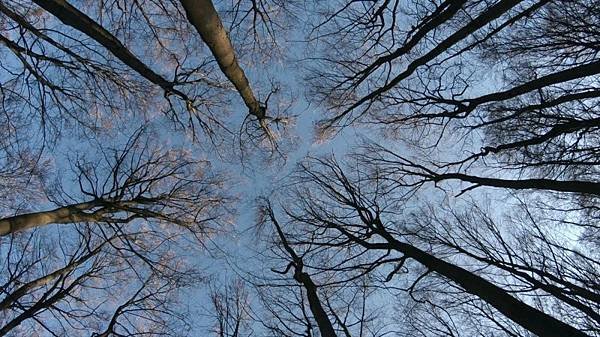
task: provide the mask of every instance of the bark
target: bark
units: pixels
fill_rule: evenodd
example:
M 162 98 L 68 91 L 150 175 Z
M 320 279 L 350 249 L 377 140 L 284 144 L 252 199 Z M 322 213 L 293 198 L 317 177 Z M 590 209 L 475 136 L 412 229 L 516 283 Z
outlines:
M 472 183 L 477 185 L 504 188 L 520 190 L 527 189 L 534 189 L 564 192 L 587 194 L 600 196 L 600 183 L 583 181 L 564 181 L 549 179 L 531 179 L 515 180 L 507 179 L 489 178 L 457 173 L 448 173 L 444 174 L 434 174 L 429 178 L 436 182 L 444 180 L 459 180 Z
M 58 224 L 73 223 L 91 221 L 98 221 L 102 219 L 104 212 L 99 212 L 87 213 L 84 211 L 89 211 L 101 205 L 96 202 L 86 202 L 62 207 L 47 211 L 23 214 L 0 219 L 0 236 L 4 236 L 13 233 L 36 227 L 39 227 L 50 224 Z
M 152 70 L 129 50 L 126 46 L 107 30 L 84 13 L 72 6 L 64 0 L 34 0 L 32 1 L 53 15 L 65 24 L 83 33 L 96 41 L 108 50 L 121 61 L 146 79 L 162 88 L 167 94 L 174 94 L 189 102 L 189 98 L 182 92 L 174 88 L 174 83 L 166 79 Z
M 354 85 L 357 85 L 361 83 L 378 68 L 410 52 L 414 47 L 420 43 L 423 38 L 432 31 L 443 24 L 458 12 L 462 6 L 466 3 L 466 0 L 446 0 L 429 16 L 424 20 L 425 24 L 413 33 L 413 35 L 400 47 L 395 50 L 391 53 L 380 57 L 356 74 L 361 75 L 356 81 Z
M 309 274 L 304 272 L 300 269 L 297 268 L 294 276 L 295 280 L 302 284 L 306 290 L 310 309 L 317 323 L 320 333 L 322 337 L 337 337 L 332 325 L 327 314 L 324 309 L 317 292 L 318 287 L 312 280 Z
M 32 228 L 39 227 L 51 224 L 63 224 L 83 222 L 103 222 L 120 223 L 125 224 L 139 218 L 148 219 L 163 220 L 181 226 L 188 226 L 187 222 L 152 209 L 148 207 L 160 202 L 161 198 L 147 198 L 139 196 L 130 200 L 113 200 L 101 199 L 64 206 L 52 210 L 18 215 L 0 219 L 0 236 L 2 236 Z
M 585 333 L 557 319 L 518 300 L 501 288 L 479 276 L 465 269 L 437 258 L 432 255 L 413 246 L 396 240 L 388 233 L 381 231 L 381 235 L 385 238 L 394 249 L 419 262 L 430 270 L 439 274 L 458 284 L 469 293 L 474 295 L 494 307 L 501 313 L 524 328 L 541 337 L 562 337 L 566 336 L 577 337 L 588 337 Z
M 216 60 L 221 70 L 235 87 L 242 98 L 250 113 L 260 120 L 265 119 L 265 110 L 260 104 L 256 98 L 245 74 L 238 62 L 232 45 L 227 33 L 224 28 L 219 16 L 211 0 L 180 0 L 189 21 L 195 28 L 200 35 L 202 40 L 207 44 Z
M 403 71 L 392 79 L 385 85 L 380 87 L 368 94 L 364 96 L 345 110 L 339 115 L 328 121 L 328 125 L 332 125 L 361 105 L 380 96 L 384 93 L 391 89 L 414 73 L 418 68 L 425 65 L 430 61 L 434 59 L 454 45 L 486 25 L 495 20 L 522 2 L 522 0 L 503 0 L 488 8 L 488 9 L 466 25 L 444 40 L 439 43 L 432 49 L 424 55 L 411 62 Z
M 70 294 L 72 290 L 86 279 L 87 275 L 84 274 L 78 277 L 69 285 L 65 288 L 58 289 L 64 285 L 64 282 L 57 281 L 57 283 L 63 283 L 62 285 L 54 284 L 42 297 L 42 298 L 33 305 L 11 320 L 4 326 L 0 328 L 0 336 L 4 336 L 19 325 L 26 320 L 34 317 L 39 312 L 52 306 Z M 59 289 L 53 296 L 52 291 Z
M 531 267 L 518 265 L 511 262 L 503 262 L 490 258 L 482 257 L 472 253 L 458 246 L 451 245 L 451 247 L 464 254 L 472 258 L 504 270 L 527 281 L 537 288 L 543 290 L 560 300 L 579 310 L 598 322 L 600 322 L 600 313 L 593 308 L 581 302 L 577 299 L 568 296 L 568 294 L 580 296 L 600 304 L 600 295 L 576 285 L 558 278 L 554 275 L 545 272 Z M 549 283 L 543 282 L 532 276 L 533 273 L 559 283 L 562 287 Z
M 547 132 L 541 135 L 527 139 L 501 145 L 494 147 L 484 147 L 483 151 L 487 154 L 488 152 L 497 153 L 506 150 L 519 148 L 541 144 L 552 139 L 566 134 L 573 133 L 586 129 L 596 128 L 600 127 L 600 118 L 595 118 L 593 119 L 572 121 L 555 125 Z
M 104 245 L 104 243 L 88 253 L 71 262 L 64 267 L 56 270 L 46 275 L 24 284 L 11 293 L 6 296 L 0 303 L 0 311 L 5 310 L 9 308 L 22 297 L 35 289 L 48 284 L 54 280 L 71 272 L 80 266 L 98 253 Z
M 272 210 L 269 205 L 268 212 L 269 216 L 276 229 L 278 235 L 284 248 L 290 256 L 292 260 L 292 265 L 294 269 L 294 279 L 306 289 L 308 300 L 311 312 L 317 323 L 320 333 L 322 337 L 337 337 L 333 326 L 322 304 L 317 292 L 318 287 L 312 280 L 309 274 L 303 271 L 303 265 L 302 258 L 298 256 L 287 240 Z

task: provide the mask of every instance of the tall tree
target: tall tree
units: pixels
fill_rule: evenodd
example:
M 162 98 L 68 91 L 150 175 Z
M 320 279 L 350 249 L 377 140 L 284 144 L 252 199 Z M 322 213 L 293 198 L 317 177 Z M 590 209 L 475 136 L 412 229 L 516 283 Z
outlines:
M 1 219 L 0 250 L 2 254 L 2 270 L 0 306 L 2 317 L 0 335 L 32 333 L 39 330 L 49 334 L 80 334 L 89 329 L 95 330 L 100 336 L 119 335 L 132 336 L 146 333 L 171 334 L 189 323 L 181 315 L 178 292 L 199 282 L 202 278 L 194 265 L 173 253 L 180 250 L 195 251 L 183 237 L 190 235 L 196 240 L 204 240 L 222 219 L 223 198 L 218 190 L 219 178 L 211 175 L 204 164 L 173 148 L 165 150 L 147 138 L 148 128 L 138 129 L 119 149 L 112 146 L 95 148 L 97 155 L 79 155 L 72 158 L 70 165 L 75 183 L 54 187 L 55 191 L 49 195 L 54 204 L 60 207 L 48 211 L 19 213 Z M 132 318 L 144 324 L 133 323 Z
M 241 97 L 249 111 L 249 114 L 255 117 L 264 131 L 270 139 L 274 138 L 267 121 L 266 111 L 266 107 L 258 101 L 246 76 L 239 64 L 232 44 L 220 18 L 211 0 L 180 0 L 188 19 L 195 28 L 203 40 L 210 49 L 221 70 L 234 86 Z
M 391 280 L 396 273 L 406 266 L 408 260 L 413 260 L 425 268 L 425 272 L 415 280 L 415 284 L 409 288 L 411 292 L 419 281 L 431 274 L 436 275 L 455 285 L 453 287 L 465 294 L 469 294 L 527 330 L 539 336 L 554 336 L 567 335 L 587 336 L 586 330 L 577 327 L 565 316 L 556 317 L 528 303 L 525 299 L 514 297 L 512 287 L 518 287 L 519 282 L 533 282 L 531 290 L 539 289 L 579 310 L 588 319 L 586 325 L 597 318 L 593 309 L 596 304 L 590 306 L 568 299 L 569 290 L 560 291 L 558 286 L 531 278 L 518 266 L 491 262 L 474 254 L 470 254 L 471 238 L 466 235 L 453 247 L 468 258 L 474 258 L 480 262 L 487 263 L 507 273 L 508 285 L 498 284 L 491 279 L 456 262 L 436 256 L 442 252 L 435 249 L 435 240 L 423 240 L 423 248 L 410 236 L 414 227 L 410 225 L 410 220 L 402 221 L 392 218 L 386 219 L 394 214 L 403 201 L 401 193 L 396 196 L 398 188 L 385 183 L 386 179 L 373 178 L 365 180 L 360 172 L 348 176 L 335 161 L 317 160 L 314 164 L 303 168 L 299 177 L 299 186 L 293 197 L 293 202 L 284 208 L 286 214 L 298 228 L 294 241 L 299 247 L 320 247 L 319 253 L 335 257 L 337 250 L 350 252 L 354 248 L 356 256 L 368 256 L 369 252 L 373 254 L 371 264 L 378 269 L 393 263 L 386 281 Z M 586 298 L 594 304 L 597 294 L 590 284 L 573 284 L 573 289 L 577 288 L 591 296 Z M 533 268 L 528 271 L 534 271 L 558 281 L 561 277 L 545 270 Z M 437 228 L 434 223 L 425 222 L 422 226 Z M 397 263 L 387 262 L 383 259 L 396 257 Z M 350 270 L 351 260 L 346 260 L 346 270 Z M 389 200 L 389 207 L 378 201 Z M 331 264 L 337 268 L 342 269 L 337 263 Z M 333 268 L 326 265 L 318 269 Z M 525 254 L 517 251 L 513 254 Z M 415 234 L 420 234 L 417 228 Z
M 208 333 L 217 336 L 332 337 L 437 336 L 600 336 L 598 171 L 600 11 L 599 0 L 434 0 L 430 1 L 278 0 L 81 0 L 0 0 L 0 209 L 0 335 L 173 336 Z M 246 155 L 247 137 L 269 141 L 270 148 L 290 159 L 289 165 L 252 169 L 264 159 Z M 275 141 L 283 112 L 301 116 L 297 134 Z M 331 143 L 311 144 L 309 125 L 315 121 L 322 134 L 340 138 Z M 226 141 L 237 141 L 243 155 L 241 166 L 226 155 Z M 325 157 L 302 159 L 305 154 L 330 151 L 346 155 L 343 165 Z M 256 236 L 250 236 L 248 204 L 259 203 Z M 298 141 L 304 147 L 286 156 L 280 145 Z M 209 136 L 211 153 L 197 138 L 196 125 Z M 245 113 L 228 118 L 241 96 Z M 264 83 L 271 83 L 271 92 L 262 92 Z M 301 168 L 289 174 L 296 160 Z M 302 92 L 303 99 L 286 101 Z

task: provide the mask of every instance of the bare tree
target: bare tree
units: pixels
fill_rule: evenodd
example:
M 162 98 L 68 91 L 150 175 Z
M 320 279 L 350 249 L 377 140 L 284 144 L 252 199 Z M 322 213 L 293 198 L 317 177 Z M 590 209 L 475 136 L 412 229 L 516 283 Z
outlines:
M 589 177 L 584 183 L 595 179 L 598 89 L 594 79 L 598 72 L 597 34 L 589 29 L 598 15 L 590 2 L 530 1 L 501 1 L 490 3 L 475 1 L 445 1 L 425 5 L 387 1 L 380 5 L 364 6 L 350 2 L 314 28 L 315 38 L 345 47 L 338 54 L 330 51 L 321 58 L 322 66 L 311 65 L 314 71 L 314 92 L 329 103 L 333 116 L 322 121 L 325 129 L 359 122 L 380 125 L 391 135 L 407 141 L 418 148 L 439 149 L 441 155 L 435 158 L 434 151 L 419 152 L 421 166 L 427 159 L 447 168 L 449 174 L 466 174 L 471 181 L 478 180 L 477 174 L 461 172 L 471 165 L 515 170 L 531 179 L 575 180 L 584 175 Z M 455 145 L 462 151 L 450 151 L 449 144 Z M 497 185 L 503 182 L 487 181 Z
M 249 111 L 249 114 L 256 118 L 259 124 L 269 139 L 274 140 L 275 136 L 270 129 L 268 124 L 266 112 L 266 106 L 260 103 L 257 99 L 244 72 L 239 64 L 233 47 L 221 20 L 211 0 L 202 0 L 198 1 L 186 0 L 180 0 L 188 19 L 195 28 L 203 40 L 209 47 L 221 70 L 234 86 L 241 97 Z
M 51 238 L 30 233 L 2 243 L 2 247 L 10 249 L 3 264 L 7 273 L 3 276 L 1 309 L 3 317 L 0 330 L 1 335 L 22 334 L 38 335 L 59 334 L 87 335 L 95 329 L 100 336 L 116 335 L 131 336 L 141 334 L 176 335 L 175 331 L 185 329 L 186 319 L 182 315 L 182 308 L 177 305 L 177 291 L 194 284 L 197 274 L 172 258 L 152 259 L 166 252 L 159 252 L 159 246 L 147 245 L 146 249 L 154 249 L 153 253 L 132 250 L 134 244 L 140 245 L 142 237 L 148 239 L 153 235 L 151 231 L 111 231 L 109 227 L 99 232 L 90 227 L 79 226 L 77 231 L 65 231 L 63 238 Z M 62 248 L 59 252 L 55 252 L 56 245 Z M 22 236 L 28 239 L 21 241 Z
M 281 241 L 282 248 L 287 252 L 291 261 L 287 268 L 293 268 L 293 278 L 304 287 L 311 312 L 317 323 L 321 336 L 328 337 L 335 337 L 337 336 L 331 322 L 318 295 L 318 286 L 315 284 L 310 275 L 303 270 L 304 264 L 301 258 L 293 249 L 288 242 L 284 234 L 280 225 L 277 221 L 270 205 L 266 204 L 266 209 L 267 215 L 275 227 L 278 236 Z
M 95 156 L 74 156 L 71 163 L 78 191 L 74 193 L 67 183 L 49 196 L 59 207 L 49 211 L 22 213 L 2 219 L 3 236 L 0 242 L 4 270 L 1 289 L 0 309 L 3 313 L 0 334 L 35 332 L 39 333 L 89 335 L 93 329 L 98 336 L 133 336 L 141 334 L 160 335 L 179 335 L 189 325 L 178 297 L 183 289 L 197 284 L 202 278 L 194 265 L 175 252 L 199 253 L 204 239 L 216 231 L 224 215 L 222 204 L 226 201 L 217 187 L 220 181 L 210 173 L 206 165 L 175 149 L 164 150 L 148 138 L 148 129 L 139 129 L 122 147 L 105 146 L 98 148 Z
M 5 235 L 50 224 L 60 224 L 84 222 L 95 223 L 128 223 L 137 219 L 144 219 L 170 223 L 201 232 L 203 223 L 209 222 L 214 218 L 210 214 L 215 211 L 221 201 L 213 187 L 219 181 L 211 181 L 210 177 L 204 175 L 202 163 L 186 158 L 184 153 L 173 151 L 162 152 L 143 139 L 143 129 L 130 138 L 123 149 L 107 149 L 98 163 L 89 162 L 82 158 L 75 161 L 73 167 L 76 171 L 81 195 L 87 200 L 66 205 L 47 211 L 15 215 L 0 220 L 0 234 Z
M 313 336 L 317 335 L 340 336 L 363 336 L 378 337 L 393 333 L 397 319 L 381 310 L 382 303 L 376 295 L 377 286 L 368 274 L 384 263 L 390 263 L 397 260 L 380 259 L 375 261 L 369 260 L 364 252 L 346 247 L 342 248 L 343 254 L 329 254 L 304 228 L 296 227 L 294 222 L 288 222 L 287 218 L 276 215 L 276 211 L 267 199 L 260 200 L 260 226 L 274 227 L 275 233 L 266 232 L 270 254 L 264 256 L 271 256 L 262 264 L 278 266 L 262 272 L 256 272 L 250 279 L 255 288 L 263 308 L 255 314 L 267 331 L 276 336 Z M 280 222 L 280 218 L 287 222 Z
M 187 335 L 196 326 L 209 327 L 209 333 L 221 337 L 275 336 L 280 337 L 488 336 L 600 336 L 598 165 L 600 13 L 598 0 L 438 0 L 426 1 L 136 0 L 130 1 L 0 0 L 0 163 L 0 335 L 150 336 Z M 236 219 L 234 194 L 253 199 L 259 189 L 234 180 L 247 172 L 222 156 L 206 152 L 195 130 L 200 126 L 215 149 L 232 135 L 244 157 L 256 139 L 267 142 L 271 150 L 257 155 L 283 154 L 277 128 L 304 103 L 318 114 L 306 114 L 300 129 L 312 118 L 325 136 L 349 125 L 366 138 L 343 165 L 332 159 L 310 158 L 293 174 L 278 166 L 275 172 L 250 172 L 249 182 L 274 191 L 268 199 L 260 199 L 257 237 L 247 238 L 246 213 Z M 215 249 L 218 256 L 233 254 L 245 261 L 233 283 L 224 282 L 229 269 L 212 278 L 201 269 Z M 186 295 L 205 290 L 208 314 L 196 319 L 187 308 L 200 302 Z M 284 103 L 299 91 L 308 94 L 288 111 Z M 239 95 L 247 112 L 228 117 Z M 244 234 L 216 238 L 235 224 Z M 230 171 L 233 177 L 217 175 L 213 167 Z M 243 119 L 237 136 L 230 130 Z M 248 157 L 248 163 L 262 162 L 264 158 Z
M 51 118 L 50 112 L 55 109 L 85 126 L 91 128 L 97 127 L 79 113 L 90 101 L 97 100 L 100 112 L 107 107 L 121 113 L 127 110 L 129 105 L 142 110 L 146 109 L 145 104 L 156 104 L 164 106 L 164 111 L 177 123 L 185 126 L 186 120 L 181 118 L 179 110 L 183 108 L 188 114 L 187 123 L 193 130 L 196 123 L 210 136 L 217 135 L 217 128 L 226 127 L 223 117 L 214 115 L 212 109 L 222 104 L 218 92 L 229 87 L 212 77 L 208 60 L 199 55 L 176 3 L 168 2 L 135 2 L 132 8 L 120 8 L 121 16 L 116 18 L 112 9 L 101 5 L 96 13 L 97 19 L 85 13 L 66 1 L 42 2 L 36 3 L 67 26 L 74 28 L 76 32 L 55 34 L 63 28 L 40 23 L 39 17 L 45 15 L 34 6 L 11 1 L 1 4 L 1 12 L 14 24 L 4 29 L 9 35 L 3 35 L 2 42 L 22 64 L 20 74 L 2 86 L 19 99 L 19 88 L 15 87 L 23 77 L 43 88 L 41 94 L 31 90 L 32 83 L 25 89 L 31 91 L 26 100 L 33 113 L 42 113 L 41 119 L 44 124 L 51 121 L 59 126 L 61 119 Z M 146 55 L 137 55 L 133 47 L 144 37 L 131 34 L 131 26 L 123 21 L 128 18 L 140 24 L 142 31 L 149 31 L 149 38 L 158 45 L 162 53 L 154 63 L 165 68 L 165 62 L 172 76 L 153 70 L 145 59 Z M 265 125 L 264 112 L 247 83 L 245 88 L 239 76 L 232 80 L 230 70 L 225 74 L 240 91 L 252 114 Z M 110 55 L 115 57 L 130 70 L 147 82 L 123 78 L 120 74 L 124 69 L 112 61 Z M 162 91 L 166 100 L 148 102 L 148 83 L 157 87 Z M 72 43 L 83 38 L 92 38 L 100 47 L 95 45 Z M 116 26 L 117 33 L 110 32 L 110 27 L 103 26 L 102 19 Z M 124 101 L 116 103 L 111 96 L 118 92 Z M 13 74 L 17 74 L 13 64 L 2 65 Z M 16 41 L 9 37 L 15 33 L 21 35 L 24 40 Z M 172 48 L 166 44 L 178 44 L 182 48 Z M 45 47 L 46 51 L 39 53 L 37 47 Z M 166 19 L 160 22 L 154 18 L 160 16 Z M 139 99 L 133 103 L 132 95 Z M 171 26 L 163 29 L 165 22 Z M 244 73 L 238 66 L 238 72 Z M 40 105 L 34 105 L 39 99 Z M 34 76 L 32 81 L 27 76 Z
M 582 302 L 568 298 L 569 291 L 557 291 L 562 288 L 527 275 L 534 270 L 515 264 L 509 266 L 487 260 L 470 251 L 469 246 L 478 244 L 474 240 L 481 236 L 463 231 L 460 242 L 451 247 L 460 251 L 461 258 L 453 258 L 431 238 L 420 241 L 411 238 L 411 234 L 427 237 L 419 229 L 428 226 L 438 228 L 435 222 L 428 222 L 425 217 L 416 218 L 421 225 L 412 227 L 411 218 L 400 220 L 393 217 L 405 201 L 395 191 L 399 189 L 376 179 L 363 179 L 360 172 L 348 177 L 335 161 L 317 160 L 314 166 L 307 166 L 301 171 L 298 190 L 293 197 L 293 202 L 284 208 L 286 216 L 299 228 L 294 236 L 294 242 L 301 247 L 320 247 L 320 254 L 331 255 L 336 250 L 356 249 L 354 254 L 368 256 L 371 262 L 363 273 L 370 273 L 376 268 L 389 271 L 387 282 L 407 266 L 412 266 L 407 261 L 412 260 L 423 269 L 415 278 L 412 285 L 405 289 L 410 295 L 420 282 L 440 279 L 447 285 L 439 289 L 451 286 L 453 291 L 447 290 L 449 294 L 471 297 L 478 303 L 482 303 L 497 312 L 490 317 L 500 314 L 539 336 L 557 336 L 565 334 L 586 336 L 588 327 L 595 318 L 594 309 L 595 304 L 582 304 L 597 295 L 592 285 L 575 282 L 572 287 L 588 289 L 590 297 Z M 533 291 L 541 291 L 560 302 L 568 303 L 579 311 L 584 323 L 543 306 L 539 307 L 529 304 L 526 298 L 513 295 Z M 489 279 L 485 269 L 471 269 L 465 258 L 488 264 L 507 273 L 507 283 L 498 279 Z M 503 242 L 496 232 L 499 241 L 493 243 L 496 250 L 515 249 L 513 259 L 527 259 L 513 245 Z M 365 264 L 348 264 L 345 275 L 353 267 L 355 271 Z M 520 282 L 530 283 L 532 288 L 520 288 Z M 554 275 L 548 270 L 539 266 L 539 272 Z M 554 263 L 565 263 L 565 268 L 569 268 L 569 262 L 555 260 Z M 560 280 L 561 276 L 555 275 L 553 280 Z M 449 308 L 441 304 L 440 309 Z M 470 235 L 476 236 L 472 241 Z
M 208 309 L 211 316 L 214 316 L 214 325 L 211 330 L 214 335 L 220 337 L 237 337 L 252 336 L 253 332 L 251 328 L 251 318 L 250 299 L 248 290 L 242 280 L 237 279 L 222 286 L 218 284 L 214 287 L 220 287 L 212 290 L 210 296 L 212 304 L 212 308 Z

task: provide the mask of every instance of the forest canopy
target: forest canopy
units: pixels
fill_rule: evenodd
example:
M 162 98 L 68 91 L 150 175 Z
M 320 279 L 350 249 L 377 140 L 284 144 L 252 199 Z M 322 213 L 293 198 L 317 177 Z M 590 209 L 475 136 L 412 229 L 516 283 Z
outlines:
M 600 337 L 600 222 L 600 112 L 600 0 L 0 0 L 0 311 L 0 336 L 57 336 L 374 337 L 405 336 Z

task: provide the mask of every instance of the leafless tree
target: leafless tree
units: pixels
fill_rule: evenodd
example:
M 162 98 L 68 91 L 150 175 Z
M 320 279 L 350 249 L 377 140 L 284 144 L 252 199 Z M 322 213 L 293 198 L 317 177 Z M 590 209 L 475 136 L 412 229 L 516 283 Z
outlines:
M 586 175 L 586 185 L 595 180 L 598 89 L 595 79 L 598 71 L 598 36 L 595 28 L 598 15 L 597 3 L 586 1 L 545 1 L 445 1 L 428 3 L 388 1 L 365 4 L 361 2 L 344 2 L 345 6 L 331 13 L 315 27 L 313 34 L 327 49 L 320 59 L 321 65 L 309 65 L 313 68 L 314 90 L 331 108 L 332 116 L 322 121 L 325 129 L 361 122 L 383 126 L 392 139 L 399 138 L 426 150 L 417 154 L 424 159 L 446 167 L 447 172 L 438 172 L 436 167 L 427 167 L 437 174 L 467 174 L 466 180 L 476 183 L 476 174 L 464 173 L 470 166 L 509 169 L 531 179 L 575 180 Z M 338 53 L 328 46 L 335 44 L 342 47 Z M 504 183 L 491 181 L 485 183 L 496 185 Z
M 185 335 L 196 325 L 219 337 L 277 336 L 380 337 L 391 335 L 442 336 L 600 336 L 598 170 L 600 7 L 598 0 L 436 0 L 429 1 L 281 0 L 0 0 L 0 155 L 0 335 L 150 336 Z M 235 224 L 244 227 L 247 217 L 234 218 L 235 193 L 254 199 L 255 189 L 233 182 L 244 168 L 233 167 L 222 151 L 241 151 L 244 163 L 265 162 L 297 139 L 283 131 L 304 102 L 313 113 L 301 122 L 317 119 L 318 130 L 327 136 L 347 126 L 365 136 L 343 164 L 323 157 L 306 159 L 293 175 L 275 171 L 279 184 L 261 171 L 249 180 L 274 191 L 268 199 L 259 199 L 259 224 L 251 247 L 235 246 L 234 237 L 214 238 Z M 230 270 L 209 277 L 200 270 L 212 247 L 221 255 L 255 253 L 229 284 Z M 199 304 L 182 295 L 205 290 L 207 314 L 197 320 L 187 307 Z M 307 95 L 291 110 L 286 100 L 302 91 Z M 213 167 L 232 171 L 233 179 L 217 174 Z M 220 153 L 206 153 L 204 143 Z M 222 145 L 239 142 L 232 150 Z
M 283 223 L 268 200 L 260 199 L 260 231 L 267 235 L 268 251 L 264 256 L 268 258 L 262 264 L 273 267 L 261 272 L 255 270 L 249 279 L 255 289 L 261 308 L 254 311 L 255 319 L 259 321 L 259 326 L 269 334 L 275 336 L 366 336 L 377 337 L 386 335 L 394 332 L 395 320 L 392 316 L 387 317 L 381 309 L 382 304 L 376 294 L 376 286 L 368 272 L 375 270 L 377 266 L 390 261 L 386 260 L 369 261 L 362 251 L 346 250 L 340 254 L 330 254 L 316 241 L 311 241 L 310 234 L 288 222 Z M 272 226 L 275 233 L 269 231 Z
M 250 295 L 246 286 L 242 280 L 238 279 L 224 285 L 220 284 L 215 285 L 210 295 L 212 306 L 208 311 L 213 318 L 214 324 L 211 330 L 212 334 L 219 337 L 245 337 L 252 336 L 251 322 L 252 322 L 250 305 Z
M 203 279 L 194 265 L 181 252 L 201 254 L 203 240 L 217 231 L 226 214 L 223 210 L 224 197 L 218 186 L 220 180 L 211 174 L 206 164 L 195 160 L 184 152 L 173 149 L 163 150 L 147 137 L 147 129 L 140 129 L 121 147 L 103 146 L 94 157 L 78 156 L 73 158 L 72 167 L 79 191 L 75 193 L 65 186 L 50 196 L 59 207 L 48 211 L 21 213 L 1 219 L 3 234 L 0 244 L 3 260 L 3 269 L 1 309 L 3 313 L 1 334 L 64 334 L 108 336 L 163 335 L 182 335 L 189 323 L 179 300 L 181 290 L 199 283 Z
M 215 187 L 218 182 L 204 172 L 205 164 L 186 158 L 185 153 L 171 150 L 164 151 L 158 148 L 152 148 L 152 144 L 143 139 L 143 129 L 134 134 L 122 149 L 105 149 L 99 162 L 90 162 L 84 157 L 76 159 L 72 166 L 76 171 L 81 200 L 66 204 L 52 210 L 14 215 L 0 220 L 1 236 L 45 225 L 85 222 L 96 223 L 108 222 L 113 223 L 128 223 L 137 219 L 144 219 L 175 224 L 192 231 L 201 233 L 205 230 L 202 224 L 211 222 L 217 215 L 216 210 L 221 202 Z M 74 199 L 68 195 L 63 198 Z
M 219 128 L 229 129 L 222 113 L 215 115 L 213 109 L 223 106 L 222 95 L 230 86 L 219 80 L 210 67 L 210 59 L 197 52 L 199 46 L 189 28 L 188 20 L 198 32 L 202 42 L 207 45 L 222 72 L 242 98 L 251 116 L 259 125 L 267 139 L 275 139 L 269 128 L 271 117 L 266 116 L 266 102 L 259 102 L 238 62 L 234 48 L 211 0 L 201 4 L 205 10 L 198 12 L 198 3 L 163 1 L 136 1 L 130 6 L 112 5 L 103 1 L 90 7 L 88 14 L 66 1 L 44 1 L 34 2 L 37 6 L 16 1 L 2 2 L 1 12 L 12 23 L 3 31 L 2 43 L 21 64 L 8 63 L 3 67 L 15 76 L 2 86 L 6 92 L 4 100 L 23 99 L 30 105 L 29 113 L 38 114 L 43 124 L 53 122 L 58 128 L 66 116 L 90 129 L 98 126 L 85 115 L 90 101 L 97 102 L 97 115 L 107 110 L 123 114 L 131 109 L 144 110 L 155 104 L 181 125 L 200 126 L 209 136 L 215 136 Z M 140 40 L 145 38 L 155 44 L 160 52 L 138 47 Z M 164 94 L 148 97 L 147 91 L 156 92 L 156 87 Z M 170 74 L 152 69 L 156 67 L 167 68 Z M 147 61 L 148 53 L 153 53 L 154 62 Z M 181 117 L 181 110 L 187 111 L 187 121 Z M 95 42 L 91 44 L 79 42 L 88 38 Z M 24 96 L 20 94 L 21 86 L 29 93 Z M 39 86 L 40 91 L 31 91 L 32 86 Z M 131 74 L 128 79 L 122 76 L 123 72 Z M 74 31 L 63 32 L 70 26 Z M 114 101 L 116 92 L 120 101 Z M 22 39 L 13 39 L 14 34 Z
M 518 245 L 519 233 L 514 227 L 510 231 L 516 240 L 509 241 L 487 213 L 470 211 L 464 215 L 453 208 L 454 217 L 432 215 L 436 208 L 426 210 L 422 213 L 403 211 L 410 204 L 396 186 L 383 179 L 366 178 L 361 171 L 347 175 L 335 161 L 323 159 L 303 166 L 299 177 L 297 190 L 283 209 L 285 216 L 293 227 L 293 244 L 304 250 L 318 251 L 321 256 L 335 256 L 344 252 L 355 258 L 344 258 L 343 264 L 321 265 L 326 271 L 344 270 L 343 277 L 349 278 L 354 274 L 376 274 L 377 270 L 387 276 L 380 278 L 381 288 L 389 291 L 406 293 L 417 303 L 435 308 L 431 313 L 443 319 L 444 311 L 448 311 L 448 320 L 468 313 L 467 317 L 486 317 L 486 325 L 505 333 L 529 331 L 540 336 L 597 334 L 595 281 L 589 282 L 585 269 L 578 269 L 571 259 L 579 259 L 580 254 L 577 248 L 563 248 L 550 237 L 535 228 L 524 234 L 532 245 Z M 550 256 L 557 269 L 549 269 L 545 262 L 540 265 L 533 261 L 543 261 Z M 406 280 L 390 283 L 401 273 L 408 273 Z M 594 258 L 583 253 L 583 259 L 593 264 Z M 578 276 L 566 277 L 565 270 L 572 270 Z M 466 333 L 449 326 L 449 333 Z M 520 227 L 528 228 L 521 219 Z M 437 329 L 433 323 L 429 328 Z
M 181 262 L 174 263 L 173 259 L 152 242 L 160 237 L 149 231 L 126 231 L 107 228 L 100 230 L 84 226 L 71 225 L 76 227 L 78 231 L 63 231 L 61 237 L 51 237 L 47 234 L 41 235 L 37 230 L 23 235 L 27 240 L 12 239 L 9 243 L 2 242 L 3 251 L 7 248 L 2 288 L 2 335 L 57 335 L 64 334 L 109 336 L 132 336 L 141 334 L 158 335 L 175 335 L 186 327 L 187 321 L 182 307 L 178 305 L 178 291 L 195 283 L 198 275 Z M 144 245 L 147 250 L 153 249 L 152 253 L 143 250 Z

